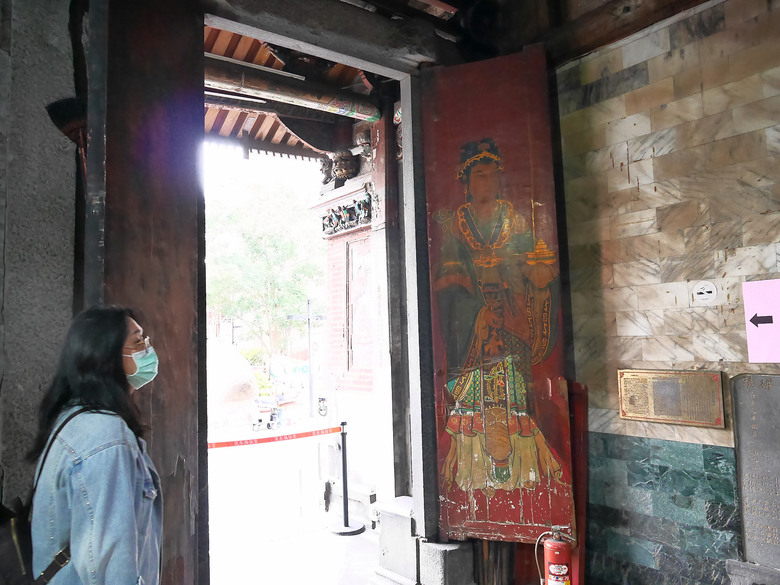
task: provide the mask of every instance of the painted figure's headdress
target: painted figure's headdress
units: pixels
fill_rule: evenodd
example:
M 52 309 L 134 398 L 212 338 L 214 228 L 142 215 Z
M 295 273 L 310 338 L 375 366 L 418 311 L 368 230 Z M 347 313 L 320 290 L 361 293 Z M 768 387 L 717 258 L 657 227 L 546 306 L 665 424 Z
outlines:
M 461 165 L 458 171 L 457 178 L 460 180 L 466 180 L 472 167 L 478 163 L 489 162 L 495 162 L 498 166 L 498 170 L 503 170 L 502 160 L 497 146 L 492 138 L 484 138 L 477 142 L 469 142 L 464 144 L 461 148 Z

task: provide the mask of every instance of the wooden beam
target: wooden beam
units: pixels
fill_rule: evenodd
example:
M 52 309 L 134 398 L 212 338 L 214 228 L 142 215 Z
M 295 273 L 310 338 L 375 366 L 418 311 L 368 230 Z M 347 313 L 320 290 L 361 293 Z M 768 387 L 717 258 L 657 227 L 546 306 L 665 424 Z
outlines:
M 548 52 L 551 66 L 556 66 L 636 33 L 666 18 L 703 3 L 706 0 L 609 0 L 596 9 L 545 33 L 542 39 Z
M 349 94 L 309 82 L 302 82 L 296 79 L 284 77 L 256 69 L 246 68 L 235 63 L 207 61 L 204 70 L 205 86 L 210 89 L 232 92 L 241 95 L 246 95 L 345 116 L 359 120 L 376 121 L 381 115 L 380 110 L 368 100 L 356 94 Z
M 246 151 L 251 150 L 289 156 L 293 156 L 311 159 L 318 159 L 322 157 L 324 153 L 297 145 L 295 146 L 276 144 L 254 140 L 247 137 L 242 138 L 228 137 L 213 135 L 206 136 L 206 141 L 224 144 L 231 144 L 240 146 Z
M 401 79 L 417 70 L 420 64 L 439 62 L 435 27 L 421 19 L 391 20 L 336 0 L 318 0 L 315 4 L 309 0 L 203 0 L 207 14 L 205 24 L 260 39 L 270 43 L 395 79 Z
M 225 94 L 217 95 L 208 91 L 203 99 L 207 105 L 223 109 L 236 109 L 242 111 L 272 113 L 289 118 L 315 121 L 328 124 L 334 124 L 341 118 L 337 115 L 283 103 L 267 101 L 263 104 L 258 101 L 250 101 L 238 96 Z

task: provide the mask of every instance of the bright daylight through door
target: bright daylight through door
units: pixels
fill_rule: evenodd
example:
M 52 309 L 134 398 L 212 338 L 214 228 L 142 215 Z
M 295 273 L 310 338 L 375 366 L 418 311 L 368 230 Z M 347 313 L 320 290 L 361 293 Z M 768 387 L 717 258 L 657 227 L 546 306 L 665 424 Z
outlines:
M 241 582 L 293 582 L 346 583 L 355 579 L 354 570 L 372 571 L 376 556 L 376 537 L 370 533 L 349 541 L 327 530 L 337 520 L 339 505 L 329 506 L 329 489 L 340 475 L 338 453 L 340 422 L 335 388 L 327 374 L 327 250 L 321 213 L 316 209 L 323 180 L 318 160 L 250 152 L 248 159 L 241 148 L 208 142 L 204 147 L 204 187 L 206 200 L 207 358 L 211 583 L 218 585 Z M 304 544 L 312 553 L 305 564 L 295 554 Z

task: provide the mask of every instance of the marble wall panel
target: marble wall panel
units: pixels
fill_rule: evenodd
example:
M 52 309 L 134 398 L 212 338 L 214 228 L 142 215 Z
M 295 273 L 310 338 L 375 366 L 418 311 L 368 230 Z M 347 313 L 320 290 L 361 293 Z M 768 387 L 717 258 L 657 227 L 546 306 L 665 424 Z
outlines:
M 624 287 L 611 287 L 603 290 L 604 308 L 608 311 L 617 311 L 634 310 L 639 309 L 637 297 L 637 287 L 626 286 Z M 645 306 L 642 308 L 655 308 Z
M 772 243 L 780 241 L 780 201 L 778 201 L 778 210 L 773 213 L 768 213 L 763 215 L 753 216 L 745 220 L 742 224 L 742 240 L 745 246 L 753 246 Z
M 575 268 L 570 270 L 570 282 L 571 290 L 575 291 L 590 290 L 599 290 L 606 286 L 611 286 L 614 280 L 613 273 L 613 267 L 611 266 L 591 266 L 584 268 Z
M 766 144 L 767 152 L 771 154 L 780 154 L 780 125 L 773 125 L 773 126 L 766 128 Z
M 606 134 L 607 144 L 612 144 L 648 134 L 651 130 L 650 115 L 644 111 L 636 114 L 630 115 L 607 123 Z
M 580 232 L 571 246 L 572 288 L 587 295 L 575 302 L 581 314 L 574 313 L 575 374 L 591 386 L 591 437 L 599 436 L 599 428 L 609 433 L 602 455 L 625 439 L 632 441 L 626 475 L 611 486 L 600 477 L 591 500 L 610 512 L 598 526 L 603 542 L 593 551 L 588 570 L 593 583 L 727 584 L 723 558 L 738 555 L 735 536 L 739 519 L 733 482 L 718 475 L 716 459 L 731 452 L 731 475 L 734 469 L 731 431 L 619 420 L 617 413 L 617 368 L 721 370 L 726 374 L 766 371 L 767 365 L 747 363 L 741 282 L 780 277 L 780 110 L 780 0 L 710 0 L 674 21 L 592 55 L 558 75 L 581 109 L 563 116 L 564 156 L 582 155 L 583 160 L 569 165 L 585 176 L 565 185 L 566 199 L 576 201 L 567 216 Z M 681 452 L 679 460 L 654 449 L 673 442 L 690 443 L 685 448 L 727 449 L 708 452 L 704 465 Z M 692 288 L 705 278 L 718 287 L 713 304 L 702 305 Z M 652 54 L 668 32 L 669 48 L 633 65 L 642 46 Z M 618 71 L 618 53 L 632 71 Z M 623 91 L 606 101 L 596 101 L 614 90 Z M 647 79 L 632 87 L 641 77 L 644 66 Z M 726 394 L 727 424 L 731 402 Z M 572 85 L 575 72 L 582 87 Z M 652 162 L 650 170 L 635 162 Z M 641 440 L 651 449 L 642 453 Z
M 667 27 L 640 37 L 622 47 L 622 58 L 623 66 L 627 68 L 640 63 L 644 63 L 651 58 L 664 54 L 670 51 L 670 31 Z
M 702 78 L 701 69 L 696 68 L 692 68 L 681 71 L 673 76 L 674 98 L 678 100 L 696 94 L 701 91 Z
M 761 72 L 759 76 L 763 83 L 763 91 L 764 97 L 771 97 L 780 94 L 780 67 L 774 67 L 774 68 Z
M 688 333 L 691 334 L 701 334 L 710 335 L 714 332 L 718 331 L 720 324 L 720 314 L 719 307 L 715 306 L 693 306 L 687 311 L 690 311 L 692 318 L 691 328 Z
M 759 72 L 776 67 L 780 64 L 780 39 L 775 38 L 757 46 L 751 47 L 729 57 L 729 81 L 735 81 Z
M 724 5 L 724 11 L 726 22 L 730 25 L 738 24 L 747 19 L 752 19 L 764 14 L 771 7 L 771 3 L 764 0 L 743 0 L 740 2 L 729 2 Z
M 626 189 L 621 191 L 614 191 L 600 196 L 598 200 L 598 211 L 601 216 L 616 216 L 632 212 L 633 208 L 633 204 L 636 194 L 636 189 Z
M 743 220 L 738 218 L 735 219 L 732 214 L 728 219 L 711 224 L 709 241 L 711 250 L 721 250 L 741 248 L 744 244 L 742 233 Z M 722 213 L 722 206 L 717 206 L 718 213 L 712 215 L 715 215 L 715 220 L 720 220 Z
M 661 231 L 672 231 L 681 230 L 692 226 L 709 225 L 710 221 L 709 205 L 706 200 L 692 200 L 671 205 L 657 208 L 657 218 L 658 226 Z
M 701 63 L 700 67 L 702 75 L 702 91 L 704 91 L 722 85 L 731 81 L 730 66 L 729 57 L 723 57 L 719 59 L 709 59 Z
M 734 124 L 731 111 L 725 112 L 683 123 L 678 126 L 677 135 L 677 144 L 679 149 L 683 149 L 710 143 L 726 138 L 735 134 L 734 128 Z
M 747 276 L 774 272 L 777 266 L 776 245 L 771 244 L 763 246 L 752 246 L 729 250 L 716 250 L 714 259 L 716 272 L 731 276 Z
M 685 98 L 673 101 L 651 109 L 651 120 L 652 130 L 656 131 L 675 126 L 701 118 L 703 108 L 701 94 L 696 94 Z
M 633 206 L 634 210 L 646 209 L 668 205 L 680 202 L 684 200 L 680 185 L 678 181 L 674 179 L 668 179 L 648 184 L 643 184 L 639 186 L 636 200 Z
M 652 259 L 657 259 L 669 256 L 678 256 L 683 255 L 686 251 L 686 246 L 684 237 L 681 232 L 676 233 L 668 232 L 661 232 L 657 233 L 633 238 L 633 242 L 635 247 L 637 257 Z
M 667 128 L 654 133 L 631 139 L 627 141 L 628 156 L 630 161 L 637 161 L 649 158 L 661 157 L 676 150 L 676 128 Z
M 631 367 L 627 364 L 635 363 L 643 359 L 642 353 L 644 336 L 637 338 L 617 335 L 606 339 L 605 349 L 607 359 L 606 364 L 614 364 L 620 367 Z M 617 368 L 610 368 L 609 375 L 616 383 L 617 379 Z M 619 313 L 616 313 L 616 321 Z
M 644 87 L 630 92 L 625 95 L 626 110 L 628 115 L 649 111 L 653 108 L 669 102 L 674 101 L 674 87 L 672 78 L 666 78 Z
M 692 329 L 694 316 L 692 309 L 668 309 L 663 311 L 664 321 L 663 333 L 666 335 L 675 336 L 689 334 Z
M 608 240 L 610 239 L 610 218 L 603 218 L 599 218 L 574 225 L 569 225 L 567 231 L 568 241 L 570 245 L 576 245 L 592 243 Z
M 650 184 L 655 182 L 653 172 L 652 159 L 647 159 L 634 162 L 620 162 L 617 167 L 606 171 L 607 183 L 607 187 L 609 191 L 617 191 L 633 187 Z
M 556 69 L 555 73 L 557 93 L 559 94 L 574 90 L 578 88 L 582 85 L 581 80 L 581 65 L 579 61 L 572 61 Z
M 599 255 L 599 261 L 604 264 L 612 264 L 620 262 L 631 261 L 637 258 L 635 242 L 632 238 L 604 241 L 599 243 L 598 251 Z
M 686 69 L 699 66 L 699 59 L 698 46 L 694 43 L 676 49 L 648 60 L 648 73 L 649 83 L 656 83 L 663 80 L 669 80 L 676 74 Z
M 561 146 L 564 156 L 569 156 L 583 153 L 603 148 L 606 144 L 606 123 L 605 124 L 566 136 L 562 137 Z
M 592 55 L 584 58 L 580 65 L 580 85 L 585 85 L 602 78 L 607 77 L 625 68 L 622 55 L 622 51 L 620 48 L 605 52 Z
M 660 264 L 660 279 L 662 282 L 710 279 L 715 277 L 715 271 L 714 260 L 712 252 L 698 252 L 676 257 L 668 256 L 661 259 Z
M 740 333 L 737 332 L 725 334 L 720 331 L 716 330 L 711 333 L 695 333 L 693 336 L 693 348 L 695 359 L 714 362 L 740 362 L 747 361 L 747 351 L 746 334 L 744 331 Z
M 721 112 L 725 110 L 757 101 L 770 96 L 765 95 L 765 84 L 760 75 L 756 74 L 741 80 L 716 87 L 702 92 L 703 114 L 706 116 Z
M 713 169 L 765 157 L 766 153 L 766 132 L 762 131 L 750 131 L 717 141 L 706 146 L 708 168 Z M 735 118 L 735 126 L 739 125 Z M 780 105 L 780 99 L 777 104 Z
M 626 116 L 624 95 L 620 95 L 613 98 L 595 104 L 589 107 L 566 114 L 560 105 L 558 110 L 561 112 L 560 129 L 562 136 L 565 136 L 607 123 L 616 118 Z
M 677 49 L 698 40 L 712 35 L 725 29 L 725 14 L 723 5 L 716 5 L 710 9 L 692 16 L 680 22 L 677 22 L 669 26 L 670 49 Z
M 739 133 L 745 133 L 774 126 L 780 117 L 780 95 L 768 98 L 753 103 L 738 107 L 733 110 L 733 121 L 735 131 Z M 780 50 L 780 43 L 777 48 Z
M 675 309 L 689 307 L 687 287 L 685 282 L 667 282 L 667 283 L 636 286 L 635 290 L 637 302 L 637 308 L 644 309 Z
M 708 168 L 707 151 L 707 145 L 687 149 L 662 156 L 657 157 L 653 159 L 654 179 L 658 182 L 664 181 L 673 178 L 679 177 L 706 170 Z
M 612 266 L 613 283 L 615 287 L 619 287 L 657 283 L 661 283 L 661 267 L 659 261 L 651 259 L 644 258 L 633 262 L 617 263 Z
M 710 225 L 704 225 L 683 229 L 683 236 L 685 244 L 685 252 L 690 253 L 704 249 L 709 249 L 710 243 Z
M 572 91 L 560 94 L 558 99 L 560 112 L 564 115 L 580 110 L 626 93 L 634 89 L 645 86 L 648 81 L 647 66 L 645 62 L 624 69 L 610 76 L 601 78 Z
M 611 218 L 610 227 L 610 233 L 611 239 L 617 239 L 657 232 L 658 229 L 655 209 L 651 209 L 622 214 Z
M 621 311 L 616 314 L 616 321 L 617 335 L 624 337 L 643 337 L 655 335 L 662 335 L 664 330 L 663 311 Z M 621 357 L 624 357 L 624 348 L 620 348 Z
M 669 362 L 673 364 L 680 362 L 690 362 L 695 360 L 690 336 L 681 335 L 683 336 L 657 336 L 641 339 L 642 347 L 642 356 L 645 361 L 658 361 Z

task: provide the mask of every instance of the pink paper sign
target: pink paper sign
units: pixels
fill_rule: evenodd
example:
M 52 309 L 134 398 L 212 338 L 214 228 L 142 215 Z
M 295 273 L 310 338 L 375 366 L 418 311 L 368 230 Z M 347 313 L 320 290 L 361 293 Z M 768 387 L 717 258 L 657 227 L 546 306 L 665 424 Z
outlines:
M 754 363 L 780 363 L 780 279 L 771 280 L 746 282 L 742 283 L 746 325 L 749 362 Z

